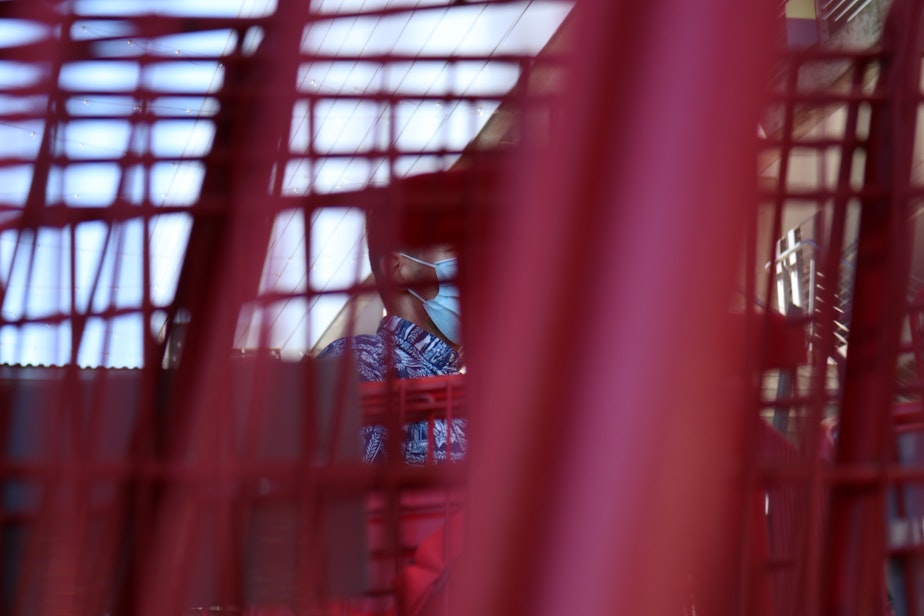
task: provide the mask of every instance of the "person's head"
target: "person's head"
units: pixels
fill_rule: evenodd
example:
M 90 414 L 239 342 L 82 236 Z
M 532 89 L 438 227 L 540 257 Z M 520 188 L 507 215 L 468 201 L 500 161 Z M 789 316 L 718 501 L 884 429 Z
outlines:
M 450 243 L 442 243 L 425 246 L 407 246 L 402 240 L 397 226 L 389 224 L 380 213 L 370 213 L 367 217 L 367 239 L 371 270 L 384 305 L 388 314 L 398 316 L 412 322 L 456 346 L 459 344 L 458 325 L 450 323 L 455 319 L 448 312 L 458 313 L 458 296 L 455 285 L 457 251 Z

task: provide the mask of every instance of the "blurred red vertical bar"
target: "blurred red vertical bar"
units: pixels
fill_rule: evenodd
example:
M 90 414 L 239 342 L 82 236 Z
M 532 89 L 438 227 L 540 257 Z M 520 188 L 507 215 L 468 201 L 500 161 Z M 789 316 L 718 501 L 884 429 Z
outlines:
M 531 154 L 517 176 L 491 263 L 482 262 L 470 290 L 479 294 L 468 326 L 474 411 L 479 412 L 474 442 L 467 572 L 459 614 L 682 614 L 691 576 L 697 581 L 697 613 L 725 613 L 736 591 L 737 572 L 733 566 L 743 494 L 739 467 L 744 396 L 730 364 L 743 356 L 733 351 L 728 312 L 736 269 L 743 247 L 745 211 L 756 204 L 756 133 L 769 68 L 776 2 L 725 0 L 641 2 L 590 0 L 576 5 L 575 46 L 553 133 L 553 147 Z
M 88 517 L 88 501 L 82 487 L 88 474 L 89 460 L 81 454 L 84 402 L 81 395 L 77 359 L 85 321 L 81 318 L 72 293 L 68 312 L 62 311 L 63 322 L 70 325 L 70 359 L 59 373 L 60 381 L 51 385 L 48 401 L 50 419 L 44 427 L 44 438 L 50 447 L 45 453 L 40 502 L 36 516 L 34 530 L 27 539 L 26 556 L 19 573 L 16 612 L 33 614 L 82 614 L 88 611 L 88 585 L 83 583 L 88 559 L 82 557 L 80 546 Z M 54 166 L 53 161 L 59 131 L 67 122 L 67 98 L 58 87 L 58 80 L 63 66 L 75 52 L 70 32 L 74 22 L 73 12 L 59 3 L 62 11 L 57 15 L 40 11 L 23 11 L 24 15 L 37 17 L 44 12 L 45 22 L 59 27 L 59 41 L 44 58 L 30 57 L 31 62 L 47 61 L 48 96 L 41 145 L 35 157 L 29 195 L 21 213 L 20 229 L 30 229 L 33 233 L 26 287 L 29 298 L 34 292 L 39 234 L 46 223 L 47 185 Z
M 798 592 L 795 596 L 783 598 L 806 614 L 815 614 L 819 611 L 823 553 L 824 487 L 821 472 L 825 461 L 820 453 L 822 421 L 829 402 L 829 359 L 837 356 L 835 333 L 838 314 L 838 297 L 841 292 L 839 284 L 819 284 L 815 286 L 816 299 L 812 317 L 811 370 L 809 385 L 810 407 L 799 428 L 802 461 L 808 472 L 805 500 L 806 518 L 798 528 L 805 538 L 802 545 Z M 851 196 L 842 188 L 849 186 L 856 167 L 856 152 L 862 147 L 858 133 L 860 100 L 844 100 L 847 114 L 837 175 L 837 189 L 831 196 L 830 226 L 818 266 L 818 275 L 821 280 L 840 281 L 842 276 L 845 231 Z M 851 92 L 862 92 L 864 79 L 869 68 L 868 61 L 861 56 L 851 59 L 845 75 L 849 73 Z M 825 214 L 824 208 L 816 216 Z M 793 156 L 791 147 L 787 156 Z
M 872 104 L 864 185 L 871 196 L 862 202 L 857 250 L 853 305 L 835 464 L 839 468 L 881 471 L 880 477 L 871 483 L 837 482 L 832 488 L 823 602 L 824 613 L 841 615 L 882 613 L 885 597 L 884 580 L 886 492 L 885 466 L 891 462 L 894 440 L 890 414 L 895 386 L 897 356 L 908 285 L 913 229 L 909 224 L 913 143 L 919 102 L 922 41 L 921 30 L 922 5 L 918 0 L 897 0 L 892 6 L 884 28 L 882 45 L 886 52 L 877 87 L 882 96 Z
M 233 336 L 242 304 L 256 297 L 278 199 L 269 190 L 274 172 L 281 175 L 288 140 L 299 57 L 298 52 L 309 3 L 292 0 L 279 1 L 275 14 L 260 24 L 265 35 L 255 54 L 246 57 L 238 48 L 226 61 L 226 78 L 219 99 L 222 110 L 202 192 L 203 200 L 226 199 L 225 209 L 215 215 L 193 210 L 195 218 L 177 292 L 178 305 L 189 308 L 191 316 L 172 401 L 173 468 L 150 544 L 149 564 L 143 575 L 136 613 L 155 615 L 180 613 L 189 606 L 188 591 L 202 551 L 215 568 L 206 593 L 213 593 L 220 609 L 239 608 L 244 600 L 241 576 L 241 542 L 236 506 L 242 477 L 235 474 L 238 455 L 233 438 L 230 358 Z M 205 532 L 215 537 L 211 543 L 202 543 Z M 215 527 L 208 525 L 208 513 L 214 513 Z
M 924 331 L 922 331 L 922 317 L 924 317 L 924 312 L 922 312 L 922 306 L 924 306 L 924 290 L 917 293 L 912 300 L 909 309 L 908 319 L 914 365 L 918 379 L 924 381 Z

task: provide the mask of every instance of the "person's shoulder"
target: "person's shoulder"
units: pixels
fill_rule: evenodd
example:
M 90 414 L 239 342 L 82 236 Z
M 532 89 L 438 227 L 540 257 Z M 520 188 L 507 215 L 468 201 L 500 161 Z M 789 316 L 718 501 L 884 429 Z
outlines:
M 363 334 L 336 340 L 323 349 L 317 356 L 318 361 L 325 362 L 334 362 L 349 356 L 354 361 L 360 379 L 366 381 L 376 381 L 383 380 L 387 366 L 387 350 L 385 341 L 377 335 L 371 334 Z
M 335 359 L 342 356 L 346 352 L 351 352 L 354 354 L 359 354 L 374 349 L 380 348 L 384 346 L 384 341 L 378 336 L 374 334 L 361 334 L 350 337 L 346 337 L 335 340 L 326 346 L 318 355 L 318 359 Z

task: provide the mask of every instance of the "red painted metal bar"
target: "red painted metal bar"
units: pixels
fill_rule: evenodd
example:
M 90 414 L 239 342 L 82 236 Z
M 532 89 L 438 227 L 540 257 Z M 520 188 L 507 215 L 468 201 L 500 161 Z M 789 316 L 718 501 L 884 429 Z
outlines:
M 268 242 L 273 211 L 266 211 L 263 199 L 271 176 L 268 162 L 279 156 L 279 143 L 287 138 L 291 121 L 287 113 L 272 113 L 267 110 L 291 110 L 294 90 L 279 91 L 274 84 L 294 84 L 299 62 L 289 51 L 298 46 L 309 7 L 302 2 L 280 2 L 271 29 L 251 63 L 228 75 L 225 121 L 218 124 L 217 152 L 226 147 L 235 154 L 227 166 L 211 167 L 202 192 L 228 195 L 227 211 L 220 220 L 199 218 L 194 221 L 184 268 L 177 291 L 177 306 L 189 309 L 190 321 L 171 407 L 171 457 L 188 467 L 165 491 L 158 520 L 149 537 L 150 563 L 141 577 L 135 609 L 144 614 L 172 613 L 197 605 L 239 606 L 244 605 L 240 507 L 230 466 L 236 455 L 231 393 L 230 346 L 240 310 L 246 299 L 255 296 Z M 192 478 L 202 475 L 212 480 L 201 486 Z M 193 575 L 208 571 L 214 569 L 210 580 Z M 262 384 L 253 386 L 260 393 Z
M 889 56 L 882 66 L 878 87 L 889 95 L 886 101 L 873 103 L 865 183 L 888 190 L 887 197 L 862 203 L 855 278 L 855 293 L 835 462 L 839 465 L 863 465 L 875 471 L 891 460 L 893 434 L 891 415 L 899 341 L 905 309 L 912 240 L 907 222 L 911 213 L 908 192 L 911 176 L 914 131 L 920 99 L 921 14 L 921 2 L 899 1 L 893 5 L 883 36 L 883 45 Z M 828 531 L 828 554 L 825 584 L 825 612 L 832 614 L 869 614 L 881 612 L 885 594 L 883 568 L 887 485 L 869 486 L 838 485 L 832 487 Z
M 735 342 L 724 325 L 747 204 L 755 198 L 752 157 L 772 39 L 775 3 L 710 1 L 694 4 L 670 1 L 655 3 L 586 2 L 579 5 L 570 75 L 554 113 L 553 148 L 536 152 L 518 176 L 502 226 L 504 241 L 478 275 L 488 278 L 475 317 L 485 328 L 473 344 L 473 407 L 481 412 L 479 457 L 473 460 L 469 585 L 460 614 L 679 614 L 688 599 L 690 576 L 704 611 L 729 609 L 728 588 L 739 583 L 730 551 L 741 514 L 741 477 L 734 464 L 741 454 L 743 393 L 735 388 L 730 363 Z M 707 277 L 694 275 L 693 261 L 711 271 Z

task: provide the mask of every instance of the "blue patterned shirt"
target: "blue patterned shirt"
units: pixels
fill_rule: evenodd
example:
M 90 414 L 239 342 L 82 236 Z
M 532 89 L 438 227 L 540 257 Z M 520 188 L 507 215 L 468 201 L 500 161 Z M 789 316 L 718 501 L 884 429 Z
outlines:
M 348 346 L 355 357 L 360 379 L 364 381 L 383 381 L 387 378 L 403 379 L 458 374 L 462 366 L 462 356 L 443 340 L 411 322 L 396 316 L 387 316 L 381 321 L 376 334 L 365 334 L 334 341 L 319 354 L 319 359 L 341 358 Z M 466 419 L 458 418 L 451 421 L 451 436 L 447 431 L 447 421 L 439 418 L 432 423 L 435 448 L 433 458 L 436 462 L 461 460 L 467 451 Z M 402 452 L 405 462 L 412 464 L 424 464 L 428 458 L 430 421 L 420 421 L 405 425 Z M 384 460 L 387 431 L 383 425 L 363 427 L 363 449 L 365 462 Z

